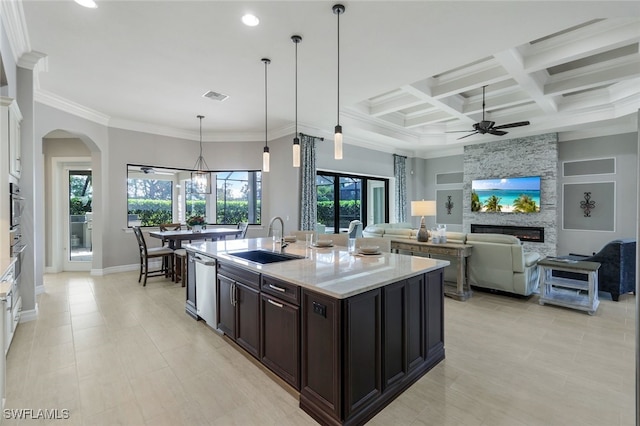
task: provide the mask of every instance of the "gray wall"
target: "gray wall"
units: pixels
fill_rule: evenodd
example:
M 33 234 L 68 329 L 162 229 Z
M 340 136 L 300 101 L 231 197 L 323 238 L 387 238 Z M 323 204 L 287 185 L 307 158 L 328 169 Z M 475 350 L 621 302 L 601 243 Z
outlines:
M 635 238 L 636 226 L 638 189 L 637 182 L 637 159 L 638 135 L 634 133 L 568 141 L 559 143 L 558 148 L 559 161 L 558 165 L 559 187 L 558 210 L 559 214 L 558 231 L 558 254 L 566 254 L 571 252 L 588 254 L 599 251 L 606 243 L 617 238 Z M 614 207 L 614 216 L 610 219 L 615 225 L 614 231 L 598 231 L 574 229 L 562 229 L 562 219 L 565 213 L 563 209 L 574 208 L 573 204 L 569 206 L 562 206 L 563 195 L 562 191 L 566 184 L 600 183 L 601 182 L 615 182 Z M 579 176 L 562 177 L 562 163 L 568 161 L 581 161 L 614 157 L 616 165 L 614 174 L 587 174 Z M 593 198 L 596 204 L 593 214 L 597 220 L 598 208 L 602 209 L 606 206 L 597 204 L 605 200 Z M 583 221 L 590 221 L 587 217 Z
M 129 268 L 138 262 L 137 246 L 133 235 L 126 227 L 126 165 L 130 163 L 192 169 L 199 152 L 198 142 L 170 137 L 108 127 L 37 103 L 36 144 L 44 154 L 40 166 L 45 167 L 52 157 L 65 156 L 72 152 L 91 155 L 94 178 L 102 176 L 103 184 L 94 186 L 94 254 L 93 269 L 96 274 L 115 272 Z M 292 167 L 291 149 L 292 135 L 268 142 L 271 152 L 271 171 L 263 176 L 262 227 L 252 227 L 247 236 L 266 235 L 266 226 L 272 217 L 281 216 L 285 222 L 285 233 L 299 228 L 299 170 Z M 348 145 L 344 149 L 345 159 L 341 161 L 333 160 L 332 141 L 325 141 L 318 144 L 318 169 L 389 177 L 393 177 L 393 160 L 390 154 Z M 204 142 L 203 147 L 203 156 L 212 170 L 261 169 L 263 142 Z M 45 139 L 47 134 L 54 130 L 65 130 L 76 137 L 54 142 Z M 48 228 L 52 227 L 50 216 L 42 219 Z M 52 171 L 47 166 L 45 181 L 50 180 Z M 52 247 L 48 246 L 46 260 L 50 262 Z M 50 206 L 52 202 L 42 194 L 44 204 Z M 56 144 L 45 149 L 44 141 Z M 101 234 L 100 249 L 96 239 Z M 157 243 L 150 238 L 150 245 Z M 46 238 L 50 242 L 50 230 Z

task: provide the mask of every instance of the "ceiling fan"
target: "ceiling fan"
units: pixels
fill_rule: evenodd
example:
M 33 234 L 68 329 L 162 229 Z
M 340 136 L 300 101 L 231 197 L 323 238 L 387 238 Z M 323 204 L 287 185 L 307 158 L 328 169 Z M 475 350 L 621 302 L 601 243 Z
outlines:
M 502 136 L 509 133 L 501 129 L 519 127 L 529 125 L 530 121 L 525 121 L 517 122 L 496 126 L 494 121 L 485 120 L 485 90 L 486 86 L 482 86 L 482 121 L 473 125 L 473 130 L 447 132 L 447 133 L 464 132 L 474 132 L 472 133 L 458 138 L 458 140 L 477 134 L 484 134 L 488 133 L 493 135 Z
M 158 171 L 151 167 L 145 166 L 141 166 L 139 170 L 145 174 L 149 174 L 168 175 L 172 175 L 173 173 L 168 172 Z

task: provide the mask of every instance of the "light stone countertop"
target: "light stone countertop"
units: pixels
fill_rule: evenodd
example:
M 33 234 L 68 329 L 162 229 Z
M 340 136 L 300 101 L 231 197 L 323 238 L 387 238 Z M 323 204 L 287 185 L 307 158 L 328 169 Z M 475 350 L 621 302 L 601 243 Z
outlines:
M 235 252 L 260 249 L 279 252 L 279 244 L 275 245 L 271 238 L 256 238 L 193 243 L 182 246 L 188 250 L 211 256 L 227 263 L 258 272 L 339 299 L 346 298 L 423 273 L 435 270 L 449 265 L 448 261 L 413 256 L 388 253 L 372 256 L 353 255 L 348 252 L 347 247 L 337 246 L 326 248 L 307 248 L 304 242 L 289 243 L 283 253 L 306 256 L 306 258 L 266 264 L 255 263 L 238 257 L 230 256 L 228 252 Z
M 9 269 L 15 262 L 15 258 L 7 257 L 5 258 L 0 258 L 0 280 L 6 274 Z M 6 298 L 6 294 L 8 293 L 12 286 L 12 282 L 0 282 L 0 300 L 4 300 Z

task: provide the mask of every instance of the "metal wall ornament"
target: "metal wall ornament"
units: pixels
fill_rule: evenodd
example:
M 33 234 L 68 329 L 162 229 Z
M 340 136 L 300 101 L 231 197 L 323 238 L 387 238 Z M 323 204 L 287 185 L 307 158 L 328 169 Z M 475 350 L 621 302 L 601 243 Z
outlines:
M 584 217 L 591 217 L 591 210 L 595 209 L 596 204 L 595 201 L 591 200 L 591 192 L 584 192 L 584 200 L 580 202 L 580 207 L 583 211 L 584 213 Z
M 451 195 L 447 195 L 447 200 L 444 205 L 446 209 L 447 213 L 447 215 L 451 215 L 452 214 L 452 210 L 454 206 L 454 204 L 451 199 L 452 197 Z

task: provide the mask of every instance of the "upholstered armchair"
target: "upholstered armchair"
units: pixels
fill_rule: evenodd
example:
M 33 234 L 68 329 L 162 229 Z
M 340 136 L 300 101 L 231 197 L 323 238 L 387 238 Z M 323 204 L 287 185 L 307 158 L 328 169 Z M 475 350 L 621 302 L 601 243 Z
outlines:
M 610 293 L 613 300 L 618 301 L 620 295 L 635 291 L 636 285 L 635 275 L 636 265 L 636 239 L 627 238 L 614 240 L 605 245 L 599 252 L 590 256 L 571 253 L 571 255 L 561 257 L 574 260 L 597 262 L 602 264 L 598 271 L 598 290 Z M 556 275 L 579 279 L 586 279 L 585 274 L 576 274 L 576 276 L 568 276 L 557 272 Z

